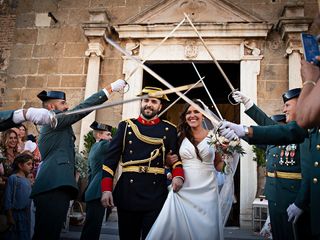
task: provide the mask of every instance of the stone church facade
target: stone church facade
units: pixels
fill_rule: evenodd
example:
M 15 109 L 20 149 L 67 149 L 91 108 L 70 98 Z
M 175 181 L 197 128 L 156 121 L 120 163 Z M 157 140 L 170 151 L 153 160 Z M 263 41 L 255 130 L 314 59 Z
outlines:
M 316 33 L 312 21 L 319 11 L 319 2 L 315 0 L 295 1 L 283 0 L 55 0 L 0 0 L 0 105 L 2 110 L 33 106 L 42 106 L 36 95 L 43 90 L 60 90 L 66 92 L 68 102 L 71 108 L 85 98 L 118 78 L 128 79 L 130 87 L 128 91 L 113 94 L 111 100 L 129 99 L 135 96 L 143 86 L 157 80 L 146 80 L 144 70 L 138 67 L 131 58 L 125 57 L 106 42 L 106 37 L 112 39 L 133 56 L 162 68 L 163 74 L 168 70 L 160 64 L 164 63 L 174 65 L 179 70 L 182 64 L 205 63 L 208 67 L 215 66 L 209 52 L 226 67 L 226 76 L 234 63 L 238 71 L 234 85 L 252 99 L 269 115 L 280 113 L 282 109 L 281 94 L 290 88 L 300 87 L 300 59 L 303 53 L 300 41 L 300 32 Z M 256 164 L 252 160 L 251 146 L 243 143 L 247 153 L 240 161 L 239 184 L 239 221 L 242 226 L 251 224 L 251 204 L 255 196 L 256 188 Z M 139 112 L 139 102 L 134 102 L 100 110 L 91 114 L 80 122 L 74 125 L 78 146 L 83 146 L 83 135 L 88 132 L 90 123 L 95 120 L 117 126 L 119 120 L 137 116 Z M 224 118 L 245 124 L 254 124 L 244 113 L 242 106 L 231 108 L 227 101 L 217 103 Z M 175 122 L 179 108 L 173 108 L 167 117 Z M 220 85 L 225 79 L 220 78 L 215 82 L 208 83 L 211 88 Z M 35 126 L 28 124 L 30 131 L 36 133 Z M 171 84 L 177 86 L 182 84 L 170 79 Z M 197 29 L 205 44 L 200 39 L 192 25 Z M 224 91 L 231 92 L 230 88 Z

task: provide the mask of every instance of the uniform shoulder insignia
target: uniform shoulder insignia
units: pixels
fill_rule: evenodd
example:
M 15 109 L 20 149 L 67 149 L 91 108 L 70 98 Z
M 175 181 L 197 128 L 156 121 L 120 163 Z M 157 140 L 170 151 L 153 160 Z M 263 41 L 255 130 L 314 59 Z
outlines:
M 167 120 L 161 120 L 164 122 L 176 128 L 177 128 L 177 126 L 169 121 Z
M 131 120 L 132 121 L 136 120 L 136 118 L 128 118 L 122 121 L 127 123 Z

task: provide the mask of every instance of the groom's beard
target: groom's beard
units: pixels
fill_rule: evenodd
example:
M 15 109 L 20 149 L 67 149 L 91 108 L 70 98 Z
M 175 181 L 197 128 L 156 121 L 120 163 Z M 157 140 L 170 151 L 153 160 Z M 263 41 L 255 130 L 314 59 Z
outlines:
M 156 110 L 151 107 L 146 106 L 141 108 L 141 113 L 145 119 L 149 119 L 148 120 L 153 118 L 154 117 L 158 114 L 159 110 Z

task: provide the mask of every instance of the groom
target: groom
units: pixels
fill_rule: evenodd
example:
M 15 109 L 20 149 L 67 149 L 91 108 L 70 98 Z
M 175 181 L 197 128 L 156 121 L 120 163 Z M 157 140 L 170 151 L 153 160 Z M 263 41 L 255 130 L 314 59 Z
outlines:
M 140 116 L 136 119 L 130 119 L 120 122 L 118 128 L 117 132 L 109 146 L 109 150 L 105 157 L 103 168 L 104 172 L 102 182 L 102 195 L 101 202 L 104 207 L 111 207 L 117 205 L 119 233 L 121 240 L 140 240 L 145 238 L 160 212 L 167 196 L 167 190 L 165 170 L 164 166 L 166 156 L 170 158 L 177 153 L 177 132 L 176 127 L 171 123 L 161 119 L 157 116 L 162 107 L 162 101 L 170 101 L 165 94 L 156 98 L 154 97 L 141 100 L 141 111 Z M 183 183 L 183 171 L 181 161 L 176 161 L 172 166 L 172 172 L 173 176 L 172 185 L 174 191 L 179 191 Z M 120 160 L 122 167 L 122 175 L 118 181 L 112 196 L 114 174 Z M 151 87 L 145 87 L 140 95 L 154 93 L 163 89 Z

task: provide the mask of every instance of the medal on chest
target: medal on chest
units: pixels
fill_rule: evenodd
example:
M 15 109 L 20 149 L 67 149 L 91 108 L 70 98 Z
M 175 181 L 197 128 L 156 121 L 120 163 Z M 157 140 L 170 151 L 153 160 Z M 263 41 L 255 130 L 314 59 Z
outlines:
M 285 153 L 285 146 L 279 146 L 280 150 L 281 149 L 280 153 L 280 157 L 279 164 L 282 165 L 284 164 L 284 160 L 283 160 Z
M 285 165 L 289 166 L 289 165 L 293 166 L 296 163 L 294 159 L 296 154 L 297 145 L 295 144 L 290 144 L 286 146 L 285 150 L 285 154 L 286 158 Z

